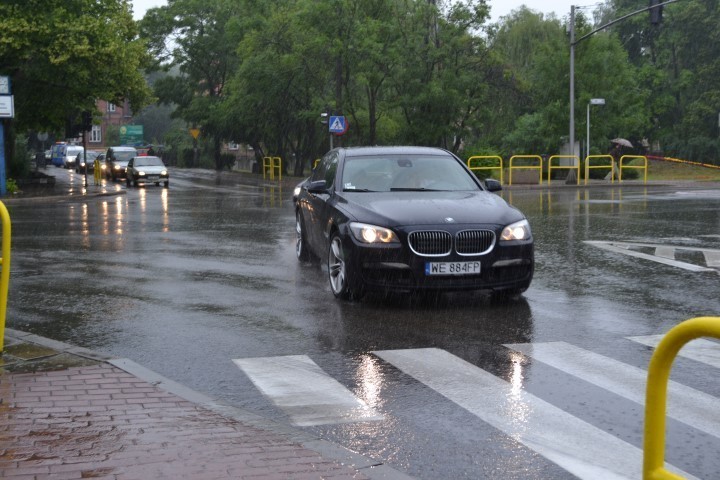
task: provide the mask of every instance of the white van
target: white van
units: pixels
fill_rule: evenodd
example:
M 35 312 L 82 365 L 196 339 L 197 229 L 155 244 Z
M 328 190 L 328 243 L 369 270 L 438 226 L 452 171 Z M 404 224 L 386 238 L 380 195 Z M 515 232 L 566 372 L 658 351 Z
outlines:
M 77 162 L 77 156 L 84 153 L 84 148 L 81 146 L 70 145 L 66 145 L 63 149 L 63 167 L 71 169 L 74 168 Z

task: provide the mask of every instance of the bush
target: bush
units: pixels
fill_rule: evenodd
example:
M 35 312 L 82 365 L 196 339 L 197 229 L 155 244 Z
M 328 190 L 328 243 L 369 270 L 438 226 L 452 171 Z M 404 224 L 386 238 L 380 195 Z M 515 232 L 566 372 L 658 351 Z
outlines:
M 30 164 L 30 153 L 27 144 L 27 136 L 17 136 L 15 141 L 14 152 L 13 156 L 7 160 L 6 170 L 8 178 L 27 178 L 30 174 L 31 169 Z

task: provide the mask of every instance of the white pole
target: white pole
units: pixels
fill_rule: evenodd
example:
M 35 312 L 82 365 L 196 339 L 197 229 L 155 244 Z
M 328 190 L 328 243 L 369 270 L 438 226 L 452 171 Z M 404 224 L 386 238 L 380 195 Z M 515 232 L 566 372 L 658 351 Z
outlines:
M 587 129 L 586 144 L 586 157 L 590 155 L 590 103 L 588 103 L 587 106 L 587 116 L 586 125 Z

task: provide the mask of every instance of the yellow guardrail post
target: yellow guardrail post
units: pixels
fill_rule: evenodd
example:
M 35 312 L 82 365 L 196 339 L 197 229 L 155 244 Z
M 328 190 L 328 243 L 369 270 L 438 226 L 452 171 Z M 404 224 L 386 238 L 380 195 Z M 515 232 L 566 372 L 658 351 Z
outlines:
M 0 260 L 1 267 L 0 272 L 0 354 L 4 349 L 4 339 L 7 303 L 9 284 L 10 268 L 11 226 L 10 217 L 7 209 L 3 202 L 0 201 L 0 214 L 2 225 L 2 239 L 1 243 L 2 257 Z
M 281 181 L 282 179 L 282 161 L 281 157 L 272 157 L 272 163 L 273 175 L 271 175 L 271 178 L 274 178 L 274 172 L 277 168 L 278 176 L 278 180 Z
M 274 172 L 272 168 L 272 157 L 263 157 L 263 178 L 264 180 L 269 169 L 270 180 L 274 179 Z
M 500 183 L 503 183 L 503 161 L 502 157 L 498 156 L 472 156 L 467 159 L 467 164 L 468 168 L 472 171 L 479 170 L 500 170 Z M 499 164 L 492 166 L 480 166 L 472 167 L 472 160 L 490 160 L 497 161 Z
M 553 169 L 561 169 L 576 170 L 577 184 L 580 185 L 580 161 L 578 156 L 572 155 L 554 155 L 549 157 L 548 162 L 548 173 L 547 182 L 549 186 L 551 182 L 551 173 Z M 553 159 L 564 159 L 570 159 L 574 160 L 575 165 L 571 166 L 562 166 L 558 165 L 553 167 L 552 163 Z
M 615 171 L 614 164 L 614 156 L 605 154 L 607 155 L 590 155 L 586 157 L 585 162 L 585 185 L 587 185 L 589 178 L 589 170 L 594 169 L 605 169 L 609 168 L 611 173 L 611 183 L 614 183 L 614 175 Z M 610 159 L 610 165 L 595 165 L 591 166 L 590 163 L 591 159 Z
M 638 155 L 624 155 L 620 158 L 619 173 L 619 181 L 622 182 L 622 175 L 623 169 L 644 169 L 644 183 L 647 183 L 647 169 L 648 161 L 646 156 Z M 623 165 L 625 159 L 643 159 L 643 165 L 639 166 Z
M 697 317 L 685 321 L 674 327 L 663 337 L 650 360 L 646 393 L 644 439 L 643 480 L 678 480 L 684 478 L 666 470 L 664 466 L 666 419 L 667 389 L 672 364 L 680 349 L 691 340 L 702 337 L 711 337 L 720 338 L 720 317 Z
M 509 178 L 508 185 L 512 185 L 512 174 L 514 169 L 535 169 L 539 170 L 539 184 L 542 185 L 542 165 L 543 161 L 541 156 L 537 155 L 515 155 L 510 158 L 509 163 Z M 517 159 L 525 159 L 538 160 L 538 165 L 522 165 L 514 166 L 513 163 Z
M 263 157 L 263 179 L 266 179 L 266 174 L 269 170 L 269 176 L 271 180 L 275 180 L 275 172 L 277 169 L 279 181 L 281 180 L 282 170 L 282 162 L 281 157 Z

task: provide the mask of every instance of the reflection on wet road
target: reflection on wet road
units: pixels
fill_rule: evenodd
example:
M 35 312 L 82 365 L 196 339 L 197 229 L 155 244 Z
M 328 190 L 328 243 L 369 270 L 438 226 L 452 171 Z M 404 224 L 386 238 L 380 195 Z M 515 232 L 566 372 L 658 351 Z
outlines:
M 506 190 L 501 195 L 528 215 L 536 241 L 536 272 L 533 284 L 523 297 L 501 303 L 481 292 L 448 294 L 435 298 L 408 295 L 372 296 L 357 304 L 336 301 L 329 290 L 324 265 L 297 263 L 291 189 L 268 182 L 247 183 L 232 175 L 199 170 L 172 171 L 171 188 L 133 188 L 118 196 L 8 205 L 13 223 L 13 251 L 8 326 L 130 359 L 194 389 L 284 423 L 293 423 L 333 441 L 421 478 L 609 478 L 610 473 L 638 479 L 643 407 L 636 394 L 657 336 L 689 317 L 720 314 L 717 253 L 720 249 L 720 196 L 717 189 L 639 186 L 578 189 Z M 718 432 L 709 423 L 682 413 L 669 419 L 667 460 L 677 469 L 705 479 L 720 471 Z M 680 399 L 679 412 L 701 399 L 718 402 L 717 366 L 693 358 L 678 358 L 672 378 L 691 400 Z M 714 352 L 719 343 L 710 340 L 703 350 Z M 612 366 L 611 379 L 601 377 Z M 304 421 L 320 415 L 323 422 Z M 680 263 L 703 268 L 679 268 Z

